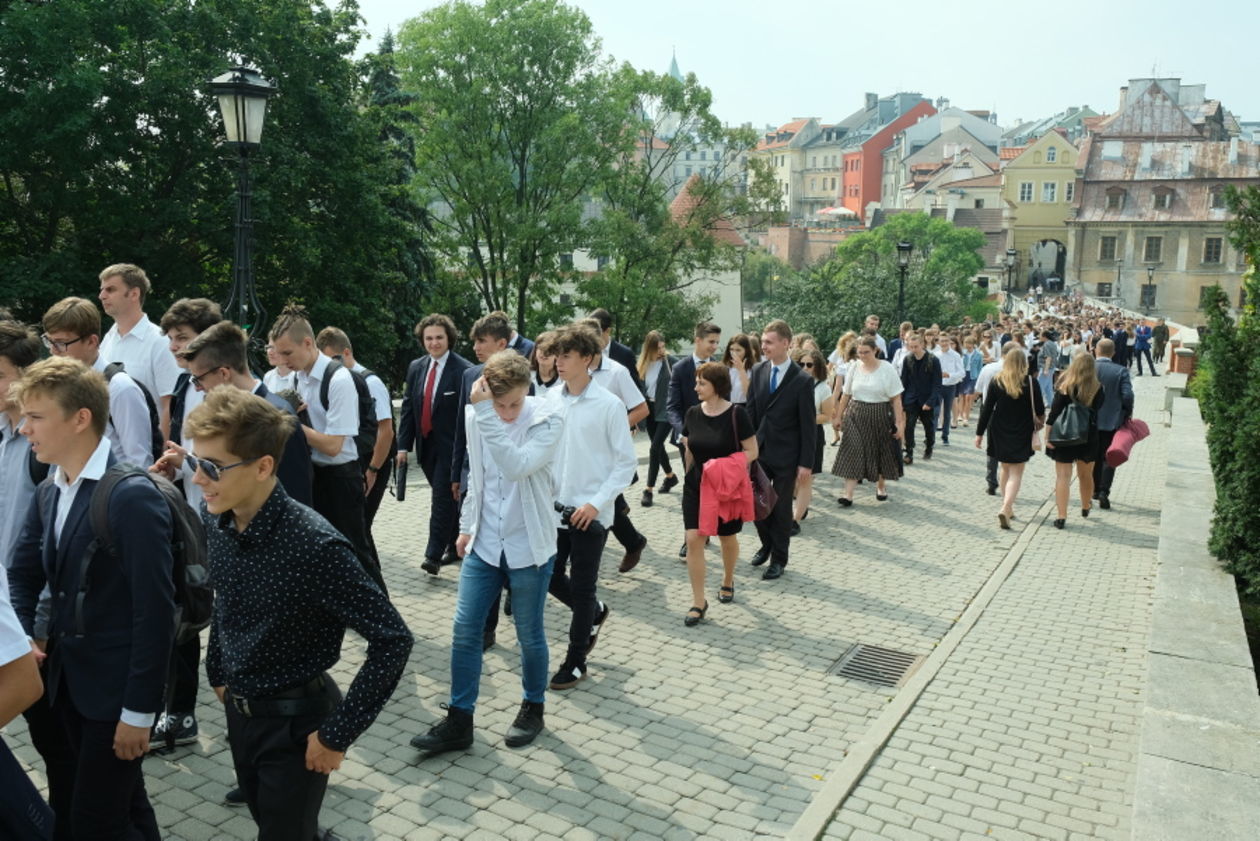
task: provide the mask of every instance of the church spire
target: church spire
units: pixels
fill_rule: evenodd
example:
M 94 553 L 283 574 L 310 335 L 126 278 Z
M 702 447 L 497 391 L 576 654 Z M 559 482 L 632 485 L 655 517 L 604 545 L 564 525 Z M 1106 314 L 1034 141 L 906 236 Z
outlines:
M 668 73 L 673 78 L 681 82 L 684 81 L 681 73 L 679 69 L 676 57 L 676 49 L 674 49 Z

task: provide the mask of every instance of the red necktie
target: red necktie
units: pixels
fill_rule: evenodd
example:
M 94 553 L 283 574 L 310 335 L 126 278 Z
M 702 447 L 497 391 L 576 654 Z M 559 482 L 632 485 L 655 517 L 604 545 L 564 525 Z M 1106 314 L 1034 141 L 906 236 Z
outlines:
M 420 428 L 421 436 L 427 438 L 432 430 L 432 405 L 437 367 L 437 361 L 431 361 L 424 391 L 420 421 Z

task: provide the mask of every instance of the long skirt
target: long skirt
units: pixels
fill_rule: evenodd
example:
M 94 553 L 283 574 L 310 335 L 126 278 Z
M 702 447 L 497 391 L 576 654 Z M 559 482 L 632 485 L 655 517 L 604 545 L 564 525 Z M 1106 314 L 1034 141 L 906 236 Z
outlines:
M 850 401 L 842 425 L 842 440 L 831 471 L 833 475 L 846 479 L 863 479 L 874 482 L 882 477 L 888 480 L 898 480 L 903 474 L 900 443 L 893 437 L 895 422 L 892 406 L 887 402 L 873 403 Z

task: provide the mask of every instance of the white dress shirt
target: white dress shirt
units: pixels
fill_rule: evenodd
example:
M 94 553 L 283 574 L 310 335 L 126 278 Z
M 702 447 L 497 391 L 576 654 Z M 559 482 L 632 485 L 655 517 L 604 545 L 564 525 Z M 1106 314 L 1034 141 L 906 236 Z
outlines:
M 977 393 L 981 394 L 981 403 L 985 398 L 989 385 L 1002 367 L 1002 360 L 1000 358 L 983 366 L 978 376 L 975 388 Z
M 194 409 L 201 405 L 204 400 L 206 392 L 198 390 L 191 380 L 186 385 L 186 390 L 184 400 L 183 425 L 181 429 L 181 439 L 180 444 L 187 452 L 191 453 L 193 448 L 193 440 L 187 434 L 187 419 Z M 184 459 L 179 472 L 179 477 L 183 479 L 183 486 L 186 499 L 193 511 L 198 512 L 204 499 L 204 494 L 200 486 L 192 481 L 193 471 L 188 460 Z
M 101 340 L 100 355 L 107 363 L 120 362 L 124 364 L 124 370 L 145 387 L 160 407 L 161 398 L 173 394 L 180 371 L 174 356 L 170 351 L 168 340 L 158 325 L 153 324 L 145 314 L 126 335 L 120 334 L 116 323 Z
M 130 464 L 146 469 L 153 464 L 153 441 L 152 423 L 144 393 L 125 369 L 108 380 L 109 402 L 109 416 L 107 428 L 115 459 L 121 463 Z M 103 355 L 99 355 L 93 366 L 98 372 L 103 373 L 108 363 Z
M 0 668 L 19 659 L 32 651 L 31 643 L 23 629 L 11 605 L 5 569 L 0 565 Z
M 111 444 L 108 438 L 102 437 L 95 450 L 73 482 L 67 482 L 60 468 L 55 468 L 52 473 L 54 484 L 58 492 L 58 499 L 54 524 L 54 545 L 60 542 L 62 530 L 69 513 L 85 480 L 99 481 L 105 474 L 108 468 L 108 459 L 111 449 Z M 152 726 L 156 717 L 155 713 L 139 713 L 125 709 L 121 710 L 120 721 L 131 726 L 147 728 Z M 74 563 L 78 563 L 78 559 L 70 559 Z
M 281 375 L 278 368 L 272 368 L 264 374 L 262 382 L 271 393 L 277 394 L 281 391 L 289 389 L 297 390 L 297 385 L 296 374 L 290 371 L 288 374 Z
M 664 360 L 659 359 L 650 363 L 644 381 L 647 395 L 655 396 L 656 388 L 660 376 L 664 368 Z
M 637 460 L 623 402 L 593 379 L 579 395 L 570 394 L 567 385 L 553 389 L 547 399 L 564 401 L 565 420 L 563 441 L 557 453 L 554 475 L 558 486 L 557 500 L 563 504 L 578 507 L 590 503 L 596 510 L 596 518 L 606 527 L 612 527 L 613 501 L 630 483 L 637 466 Z
M 375 406 L 377 422 L 393 419 L 393 412 L 391 399 L 387 389 L 382 379 L 374 373 L 369 377 L 369 369 L 356 362 L 352 369 L 364 377 Z
M 507 480 L 496 463 L 491 450 L 483 436 L 479 440 L 482 457 L 481 505 L 472 549 L 478 558 L 498 569 L 501 556 L 506 557 L 508 568 L 519 569 L 536 565 L 529 540 L 519 483 Z M 497 422 L 512 442 L 519 447 L 523 443 L 536 407 L 532 401 L 525 401 L 520 414 L 513 423 L 508 424 L 497 418 L 490 422 Z
M 608 391 L 619 397 L 628 412 L 645 403 L 645 397 L 635 385 L 627 369 L 622 365 L 609 357 L 606 353 L 602 353 L 599 366 L 590 371 L 592 378 Z
M 767 380 L 767 384 L 774 382 L 774 389 L 771 393 L 776 392 L 783 384 L 786 372 L 791 362 L 790 357 L 779 364 L 770 363 L 771 370 Z M 774 373 L 776 369 L 778 371 L 777 378 Z
M 966 372 L 961 355 L 952 349 L 944 353 L 938 348 L 932 352 L 940 362 L 942 371 L 945 376 L 942 381 L 942 385 L 949 386 L 956 385 L 962 382 L 965 377 Z
M 311 455 L 313 464 L 320 466 L 332 466 L 357 461 L 358 453 L 354 439 L 359 429 L 358 393 L 349 369 L 339 368 L 331 379 L 328 390 L 328 408 L 326 412 L 320 399 L 321 383 L 326 374 L 330 358 L 319 352 L 310 373 L 298 372 L 299 391 L 306 404 L 313 430 L 328 435 L 344 436 L 339 452 L 331 458 L 312 446 Z

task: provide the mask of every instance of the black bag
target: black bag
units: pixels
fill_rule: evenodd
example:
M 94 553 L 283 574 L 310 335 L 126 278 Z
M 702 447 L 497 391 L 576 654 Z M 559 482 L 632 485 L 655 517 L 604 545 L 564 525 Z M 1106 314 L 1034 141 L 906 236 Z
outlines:
M 369 371 L 363 374 L 347 368 L 353 380 L 358 397 L 359 428 L 354 437 L 360 466 L 364 471 L 370 465 L 376 442 L 378 427 L 375 402 L 366 381 L 366 376 L 376 376 Z M 332 378 L 336 371 L 345 367 L 339 359 L 330 359 L 320 386 L 319 400 L 325 412 L 329 411 L 329 389 Z
M 54 814 L 2 739 L 0 739 L 0 791 L 4 792 L 0 800 L 0 837 L 8 841 L 48 841 L 53 837 L 54 823 Z
M 191 379 L 191 375 L 185 370 L 178 375 L 174 392 L 171 399 L 170 408 L 170 431 L 169 440 L 177 444 L 182 442 L 182 427 L 186 408 L 187 386 Z
M 762 521 L 768 517 L 777 503 L 778 497 L 772 482 L 760 464 L 760 460 L 755 460 L 749 466 L 749 478 L 751 486 L 755 521 Z M 735 442 L 736 452 L 741 451 L 741 442 L 738 435 L 738 429 L 734 410 L 731 411 L 732 426 Z
M 150 417 L 151 433 L 151 447 L 153 462 L 159 460 L 165 451 L 165 440 L 161 432 L 160 415 L 153 397 L 145 386 L 133 377 L 132 379 L 143 394 Z M 126 371 L 122 362 L 115 362 L 107 365 L 103 372 L 107 382 L 111 381 L 116 374 Z
M 177 610 L 175 641 L 177 645 L 190 639 L 209 625 L 213 603 L 213 591 L 209 582 L 205 529 L 202 521 L 173 483 L 163 477 L 132 466 L 116 464 L 110 468 L 94 488 L 90 503 L 89 513 L 93 536 L 82 558 L 79 589 L 75 602 L 75 634 L 85 636 L 82 613 L 83 603 L 88 591 L 88 568 L 92 558 L 99 548 L 112 554 L 116 552 L 109 525 L 108 511 L 110 496 L 120 481 L 132 476 L 139 476 L 152 483 L 162 496 L 170 513 L 172 522 L 171 551 L 174 564 L 172 572 Z
M 1080 402 L 1073 400 L 1057 417 L 1051 428 L 1049 435 L 1050 442 L 1056 447 L 1069 447 L 1082 445 L 1088 442 L 1091 423 L 1092 409 Z

